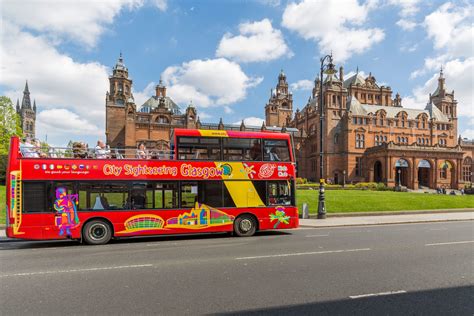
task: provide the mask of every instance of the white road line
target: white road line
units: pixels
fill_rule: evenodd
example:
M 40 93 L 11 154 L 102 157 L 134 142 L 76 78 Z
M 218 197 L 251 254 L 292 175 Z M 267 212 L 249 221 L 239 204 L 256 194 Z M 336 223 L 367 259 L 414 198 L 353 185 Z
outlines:
M 349 298 L 353 299 L 357 299 L 361 298 L 379 296 L 383 296 L 390 295 L 408 293 L 404 290 L 399 290 L 397 291 L 393 291 L 376 293 L 372 293 L 359 295 L 349 296 Z
M 41 275 L 52 274 L 64 273 L 85 272 L 93 271 L 110 270 L 121 269 L 136 268 L 151 267 L 154 265 L 150 264 L 145 264 L 141 265 L 132 265 L 120 266 L 102 267 L 92 268 L 76 269 L 64 270 L 44 271 L 30 272 L 0 275 L 0 278 L 8 277 L 23 276 Z
M 444 245 L 459 244 L 474 243 L 474 240 L 470 240 L 472 241 L 461 241 L 451 242 L 437 243 L 425 244 L 425 246 L 431 246 Z
M 323 234 L 319 235 L 306 235 L 305 237 L 309 238 L 314 237 L 326 237 L 330 235 L 328 234 Z
M 300 256 L 307 255 L 326 254 L 335 253 L 352 252 L 365 251 L 369 251 L 372 249 L 368 248 L 362 248 L 360 249 L 356 249 L 338 250 L 324 251 L 310 252 L 290 253 L 284 254 L 268 255 L 260 256 L 244 257 L 240 257 L 234 259 L 236 260 L 244 260 L 255 259 L 272 258 L 281 257 Z

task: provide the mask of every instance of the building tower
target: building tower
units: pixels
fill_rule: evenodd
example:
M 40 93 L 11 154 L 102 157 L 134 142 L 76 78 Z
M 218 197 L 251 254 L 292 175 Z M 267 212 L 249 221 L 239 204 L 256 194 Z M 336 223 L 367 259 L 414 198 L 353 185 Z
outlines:
M 278 77 L 278 83 L 275 91 L 271 90 L 269 101 L 265 107 L 265 111 L 266 125 L 269 126 L 280 126 L 278 127 L 288 126 L 288 125 L 292 118 L 293 108 L 293 103 L 292 94 L 288 90 L 288 84 L 286 80 L 286 76 L 282 69 Z
M 23 96 L 20 108 L 19 101 L 17 99 L 16 112 L 20 115 L 21 121 L 21 126 L 25 137 L 35 138 L 35 133 L 36 107 L 36 101 L 33 102 L 33 106 L 31 106 L 30 92 L 29 91 L 28 82 L 26 81 L 25 87 L 23 92 Z
M 113 147 L 121 147 L 125 146 L 125 134 L 126 114 L 133 117 L 135 110 L 134 101 L 132 91 L 132 81 L 128 75 L 128 70 L 124 63 L 122 53 L 120 53 L 118 60 L 113 68 L 113 72 L 109 79 L 110 88 L 106 95 L 106 143 Z

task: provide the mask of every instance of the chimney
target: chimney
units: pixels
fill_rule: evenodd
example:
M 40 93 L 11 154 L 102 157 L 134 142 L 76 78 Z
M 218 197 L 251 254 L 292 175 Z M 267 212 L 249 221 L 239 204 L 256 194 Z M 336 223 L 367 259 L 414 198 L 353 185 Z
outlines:
M 339 70 L 339 78 L 343 83 L 344 79 L 343 77 L 344 75 L 344 70 L 342 65 Z

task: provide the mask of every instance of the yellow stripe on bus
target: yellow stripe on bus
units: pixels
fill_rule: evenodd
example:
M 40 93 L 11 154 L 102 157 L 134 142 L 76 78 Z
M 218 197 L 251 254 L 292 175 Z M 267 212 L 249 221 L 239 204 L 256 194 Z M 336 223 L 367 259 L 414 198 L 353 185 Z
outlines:
M 210 137 L 228 137 L 228 135 L 226 131 L 224 130 L 199 130 L 199 134 L 200 132 L 201 136 Z
M 231 171 L 222 175 L 222 179 L 234 202 L 237 207 L 256 207 L 265 206 L 265 205 L 255 188 L 251 180 L 251 176 L 256 173 L 253 169 L 253 166 L 250 166 L 241 162 L 217 162 L 215 166 Z

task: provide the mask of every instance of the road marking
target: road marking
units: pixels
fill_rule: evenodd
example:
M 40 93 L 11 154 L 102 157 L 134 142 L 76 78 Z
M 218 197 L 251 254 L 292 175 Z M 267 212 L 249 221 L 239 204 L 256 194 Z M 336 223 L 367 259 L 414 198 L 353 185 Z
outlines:
M 94 268 L 74 269 L 66 270 L 44 271 L 32 272 L 18 273 L 12 274 L 0 275 L 0 278 L 6 277 L 25 276 L 39 275 L 54 274 L 63 273 L 86 272 L 93 271 L 110 270 L 121 269 L 136 268 L 151 267 L 154 265 L 150 264 L 145 264 L 141 265 L 130 265 L 122 266 L 100 267 Z
M 305 237 L 309 238 L 314 237 L 326 237 L 330 235 L 328 234 L 323 234 L 319 235 L 306 235 Z
M 461 241 L 451 242 L 437 243 L 425 244 L 425 246 L 431 246 L 444 245 L 459 244 L 474 243 L 474 241 L 472 240 L 470 241 Z
M 430 229 L 430 231 L 444 231 L 448 229 L 446 228 L 434 228 Z
M 349 296 L 349 298 L 354 299 L 356 299 L 368 297 L 382 296 L 399 294 L 408 293 L 404 290 L 400 290 L 396 291 L 393 291 L 376 293 L 372 293 L 359 295 Z
M 234 259 L 236 260 L 242 260 L 255 259 L 272 258 L 281 257 L 300 256 L 307 255 L 326 254 L 335 253 L 352 252 L 365 251 L 369 251 L 372 249 L 368 248 L 363 248 L 359 249 L 353 249 L 341 250 L 323 251 L 311 252 L 289 253 L 285 254 L 267 255 L 260 256 L 244 257 L 240 257 Z

